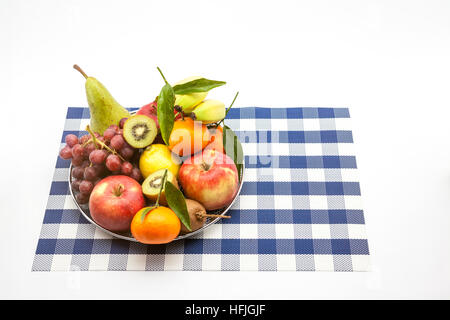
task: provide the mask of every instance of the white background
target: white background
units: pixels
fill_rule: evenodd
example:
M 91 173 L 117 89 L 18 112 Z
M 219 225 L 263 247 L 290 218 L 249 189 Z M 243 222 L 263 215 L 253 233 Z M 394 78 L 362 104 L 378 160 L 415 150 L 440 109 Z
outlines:
M 6 298 L 280 298 L 450 298 L 450 18 L 450 1 L 193 1 L 38 1 L 0 0 L 0 104 L 1 108 L 0 207 L 1 220 L 0 245 L 0 298 Z M 161 67 L 167 78 L 174 82 L 190 75 L 200 75 L 229 82 L 227 86 L 214 90 L 213 96 L 229 104 L 236 90 L 241 92 L 235 106 L 295 106 L 350 107 L 353 125 L 373 270 L 365 273 L 287 272 L 86 272 L 34 273 L 30 271 L 53 173 L 67 106 L 86 106 L 83 77 L 71 68 L 77 62 L 87 73 L 100 79 L 123 106 L 138 107 L 153 100 L 163 83 L 155 67 Z

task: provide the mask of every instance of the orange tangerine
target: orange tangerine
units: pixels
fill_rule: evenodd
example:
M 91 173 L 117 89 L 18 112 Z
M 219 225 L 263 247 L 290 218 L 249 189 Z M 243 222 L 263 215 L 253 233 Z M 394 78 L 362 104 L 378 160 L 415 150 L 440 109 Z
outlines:
M 143 220 L 142 216 L 147 211 L 148 207 L 143 208 L 136 213 L 131 223 L 131 233 L 139 242 L 147 244 L 163 244 L 168 243 L 175 239 L 180 232 L 181 226 L 181 222 L 174 212 L 169 208 L 163 206 L 159 206 L 146 213 L 146 214 Z
M 200 121 L 194 121 L 192 118 L 186 118 L 175 121 L 169 140 L 169 148 L 172 152 L 181 156 L 188 156 L 196 153 L 204 149 L 210 140 L 210 134 L 208 130 L 207 126 Z

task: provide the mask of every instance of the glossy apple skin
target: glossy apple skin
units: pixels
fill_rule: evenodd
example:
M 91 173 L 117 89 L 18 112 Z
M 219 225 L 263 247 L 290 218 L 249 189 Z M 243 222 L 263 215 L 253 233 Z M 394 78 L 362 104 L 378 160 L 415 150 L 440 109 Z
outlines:
M 160 128 L 157 115 L 157 104 L 156 100 L 140 108 L 140 109 L 135 113 L 141 115 L 145 115 L 153 119 L 155 122 L 158 129 L 159 130 Z M 181 118 L 181 116 L 180 114 L 175 117 L 175 120 L 177 120 Z M 174 110 L 174 114 L 177 114 L 177 112 L 178 111 Z
M 156 125 L 158 129 L 158 131 L 160 127 L 158 122 L 157 113 L 157 104 L 156 100 L 140 108 L 136 113 L 137 114 L 141 115 L 145 115 L 149 117 L 154 120 Z
M 129 229 L 132 220 L 134 216 L 139 210 L 145 206 L 145 200 L 141 186 L 137 181 L 127 176 L 119 175 L 106 177 L 95 185 L 90 197 L 89 204 L 90 214 L 94 221 L 104 228 L 113 231 L 124 231 Z
M 238 190 L 239 182 L 237 169 L 232 159 L 219 151 L 209 149 L 195 155 L 184 162 L 179 171 L 178 179 L 187 198 L 195 200 L 199 202 L 208 210 L 214 210 L 222 208 L 231 203 Z

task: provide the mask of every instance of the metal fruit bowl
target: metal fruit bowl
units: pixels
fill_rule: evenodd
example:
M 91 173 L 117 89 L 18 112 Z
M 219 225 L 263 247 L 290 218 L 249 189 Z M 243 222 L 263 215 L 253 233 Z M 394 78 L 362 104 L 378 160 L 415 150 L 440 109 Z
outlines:
M 132 235 L 130 231 L 118 233 L 119 232 L 113 232 L 102 227 L 93 220 L 90 214 L 88 204 L 80 204 L 76 201 L 75 194 L 71 184 L 72 180 L 72 163 L 69 169 L 69 177 L 68 179 L 70 192 L 74 202 L 82 214 L 88 221 L 96 226 L 105 232 L 115 237 L 126 240 L 131 241 L 138 242 Z M 238 191 L 235 196 L 233 200 L 227 207 L 220 209 L 212 211 L 207 211 L 207 213 L 212 214 L 225 215 L 229 211 L 233 204 L 236 200 L 240 193 L 242 188 L 244 178 L 245 166 L 245 160 L 241 169 L 241 179 Z M 207 218 L 205 225 L 201 228 L 195 231 L 185 234 L 180 235 L 172 241 L 188 238 L 192 236 L 205 230 L 222 218 L 216 218 Z

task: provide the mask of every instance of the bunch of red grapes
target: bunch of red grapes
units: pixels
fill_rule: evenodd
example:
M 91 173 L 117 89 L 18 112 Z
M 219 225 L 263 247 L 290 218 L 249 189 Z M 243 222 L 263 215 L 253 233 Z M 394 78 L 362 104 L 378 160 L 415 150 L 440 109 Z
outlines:
M 128 144 L 125 140 L 122 133 L 122 128 L 116 125 L 112 125 L 104 131 L 103 136 L 94 132 L 95 139 L 89 134 L 84 135 L 79 138 L 73 134 L 67 135 L 65 139 L 66 145 L 60 152 L 60 157 L 64 159 L 71 159 L 72 165 L 72 180 L 71 187 L 76 193 L 76 199 L 78 203 L 85 204 L 89 201 L 89 197 L 95 185 L 103 178 L 110 175 L 126 175 L 141 183 L 142 176 L 138 167 L 139 151 Z

